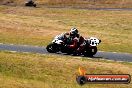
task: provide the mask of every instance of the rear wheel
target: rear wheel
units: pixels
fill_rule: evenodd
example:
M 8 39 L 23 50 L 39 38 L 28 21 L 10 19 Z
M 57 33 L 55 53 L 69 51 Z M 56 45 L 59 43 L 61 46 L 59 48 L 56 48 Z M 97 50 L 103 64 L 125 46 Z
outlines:
M 90 47 L 90 48 L 84 51 L 84 56 L 92 56 L 96 54 L 97 52 L 97 47 Z

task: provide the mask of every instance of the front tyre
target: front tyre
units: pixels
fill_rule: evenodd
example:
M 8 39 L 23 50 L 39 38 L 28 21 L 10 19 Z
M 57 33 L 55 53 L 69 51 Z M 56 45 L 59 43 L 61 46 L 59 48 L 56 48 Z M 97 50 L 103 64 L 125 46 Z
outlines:
M 46 48 L 49 53 L 56 53 L 57 52 L 54 44 L 52 43 L 49 44 L 49 46 L 48 44 Z

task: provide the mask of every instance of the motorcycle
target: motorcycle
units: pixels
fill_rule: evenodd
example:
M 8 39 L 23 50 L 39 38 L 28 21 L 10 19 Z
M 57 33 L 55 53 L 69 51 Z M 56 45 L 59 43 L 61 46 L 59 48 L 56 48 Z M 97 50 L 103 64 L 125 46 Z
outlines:
M 47 46 L 46 48 L 49 53 L 55 53 L 61 51 L 61 47 L 62 48 L 64 43 L 63 42 L 62 40 L 55 39 L 52 41 L 53 42 L 48 45 Z
M 49 46 L 48 44 L 46 48 L 48 52 L 53 53 L 61 52 L 64 53 L 77 55 L 92 56 L 96 54 L 97 52 L 97 44 L 98 46 L 100 42 L 101 44 L 101 40 L 98 39 L 94 37 L 90 37 L 89 39 L 85 39 L 84 44 L 83 42 L 83 46 L 81 50 L 81 51 L 78 52 L 77 50 L 70 49 L 66 46 L 68 45 L 66 44 L 61 40 L 59 40 L 55 38 L 54 39 L 52 42 L 51 44 L 50 42 Z
M 31 6 L 36 7 L 36 4 L 32 1 L 28 1 L 30 2 L 26 2 L 25 5 L 26 6 L 28 6 L 33 7 Z
M 89 39 L 85 39 L 85 41 L 83 45 L 83 47 L 81 51 L 81 54 L 85 56 L 92 56 L 96 54 L 98 50 L 97 47 L 101 42 L 102 41 L 94 37 L 90 37 Z

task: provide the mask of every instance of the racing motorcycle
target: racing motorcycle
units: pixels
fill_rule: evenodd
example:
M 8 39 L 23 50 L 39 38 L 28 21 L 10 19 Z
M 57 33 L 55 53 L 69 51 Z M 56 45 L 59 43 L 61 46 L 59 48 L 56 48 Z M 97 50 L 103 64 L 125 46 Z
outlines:
M 33 7 L 31 6 L 36 7 L 36 4 L 32 1 L 28 1 L 30 2 L 26 2 L 25 5 L 26 6 Z
M 97 47 L 101 42 L 101 40 L 100 40 L 95 37 L 90 37 L 89 39 L 85 39 L 82 49 L 80 54 L 86 56 L 92 56 L 96 54 L 97 52 Z
M 55 39 L 52 41 L 53 42 L 48 45 L 47 46 L 46 48 L 49 53 L 55 53 L 61 51 L 61 50 L 64 45 L 63 41 L 61 40 Z
M 98 46 L 100 42 L 101 44 L 101 40 L 98 39 L 94 37 L 90 37 L 89 39 L 85 39 L 84 44 L 83 42 L 83 47 L 79 53 L 77 50 L 75 50 L 67 48 L 67 44 L 66 44 L 61 40 L 59 40 L 55 38 L 54 39 L 52 42 L 51 44 L 50 42 L 49 46 L 48 44 L 46 48 L 48 52 L 53 53 L 61 52 L 64 53 L 77 55 L 92 56 L 96 54 L 97 52 L 97 44 Z

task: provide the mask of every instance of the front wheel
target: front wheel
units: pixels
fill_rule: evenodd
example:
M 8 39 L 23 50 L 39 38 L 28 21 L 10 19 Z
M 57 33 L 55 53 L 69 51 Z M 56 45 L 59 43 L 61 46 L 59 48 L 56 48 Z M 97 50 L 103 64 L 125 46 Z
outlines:
M 90 48 L 84 51 L 84 56 L 91 56 L 91 57 L 97 53 L 97 47 L 90 47 Z
M 56 53 L 57 51 L 56 46 L 54 44 L 50 43 L 49 46 L 48 44 L 46 48 L 48 52 L 52 53 Z

